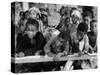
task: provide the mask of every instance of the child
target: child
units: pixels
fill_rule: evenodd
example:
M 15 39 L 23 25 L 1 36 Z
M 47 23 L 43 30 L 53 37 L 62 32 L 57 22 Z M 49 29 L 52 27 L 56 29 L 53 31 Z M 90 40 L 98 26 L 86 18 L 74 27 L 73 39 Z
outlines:
M 97 52 L 97 21 L 96 20 L 92 20 L 90 23 L 90 30 L 92 31 L 88 32 L 89 43 L 90 47 L 90 52 Z
M 46 45 L 50 46 L 47 44 L 50 44 L 56 40 L 56 39 L 63 38 L 63 40 L 68 41 L 70 41 L 70 33 L 69 29 L 70 19 L 69 17 L 66 17 L 64 21 L 64 23 L 62 27 L 60 28 L 56 28 L 59 29 L 54 32 L 53 31 L 53 35 L 54 35 L 56 36 L 52 38 L 51 36 L 51 38 L 47 43 Z M 45 47 L 46 47 L 46 46 L 45 45 Z M 47 51 L 47 50 L 46 49 L 46 51 Z
M 20 14 L 20 19 L 18 23 L 20 29 L 20 33 L 24 31 L 26 22 L 27 20 L 25 12 L 21 11 L 23 12 L 20 12 L 19 16 Z
M 88 32 L 89 44 L 89 53 L 97 53 L 97 21 L 96 20 L 92 20 L 90 23 L 90 30 L 92 31 Z M 91 66 L 91 68 L 97 68 L 97 59 L 92 59 L 90 60 Z
M 66 36 L 65 38 L 65 34 L 61 32 L 56 38 L 52 39 L 49 40 L 44 48 L 45 52 L 45 54 L 49 56 L 49 57 L 53 57 L 55 59 L 53 60 L 57 62 L 51 63 L 48 64 L 53 65 L 52 67 L 51 65 L 51 69 L 61 70 L 60 69 L 60 68 L 62 65 L 63 67 L 66 61 L 64 62 L 59 62 L 60 58 L 61 57 L 69 54 L 70 51 L 69 50 L 71 49 L 70 44 L 70 38 Z M 50 67 L 49 66 L 49 68 L 50 68 Z
M 30 18 L 35 19 L 39 22 L 39 28 L 38 26 L 39 31 L 43 33 L 43 24 L 40 18 L 41 17 L 41 13 L 39 9 L 40 8 L 35 7 L 33 7 L 29 9 L 29 14 L 30 12 L 29 16 Z
M 43 55 L 44 53 L 43 49 L 45 44 L 46 43 L 44 38 L 41 32 L 38 31 L 38 25 L 39 27 L 38 21 L 37 21 L 34 19 L 29 18 L 27 21 L 26 26 L 26 28 L 24 32 L 20 34 L 18 34 L 17 40 L 16 55 L 18 57 L 30 56 L 39 55 Z M 20 65 L 21 69 L 20 67 L 21 70 L 19 71 L 26 72 L 37 72 L 41 71 L 42 65 L 42 64 L 37 63 L 31 64 L 33 63 L 28 63 L 26 64 L 22 64 Z
M 72 8 L 70 12 L 71 20 L 70 32 L 72 33 L 77 31 L 78 24 L 81 22 L 81 12 L 76 8 Z
M 45 44 L 45 40 L 41 32 L 38 31 L 38 25 L 39 27 L 38 21 L 37 21 L 33 19 L 29 18 L 27 21 L 25 30 L 23 34 L 19 34 L 19 36 L 17 38 L 17 46 L 16 50 L 18 50 L 16 52 L 18 53 L 23 52 L 25 55 L 26 56 L 40 54 L 42 51 L 43 53 L 43 48 Z
M 76 32 L 74 32 L 71 34 L 72 46 L 72 53 L 76 53 L 80 51 L 82 52 L 83 51 L 87 51 L 88 49 L 88 44 L 89 46 L 88 42 L 88 38 L 86 33 L 87 33 L 88 28 L 87 24 L 83 23 L 80 23 L 78 27 Z M 85 42 L 84 43 L 83 47 L 85 48 L 78 48 L 81 46 L 79 46 L 81 41 Z
M 70 23 L 70 17 L 69 17 L 69 13 L 68 12 L 69 12 L 69 10 L 68 7 L 65 7 L 63 6 L 61 7 L 61 9 L 60 9 L 60 16 L 62 16 L 60 17 L 60 21 L 57 27 L 55 28 L 58 29 L 59 31 L 63 31 L 64 27 L 66 28 L 65 26 L 68 26 L 68 25 L 66 25 L 67 23 Z M 66 21 L 65 21 L 66 20 Z M 65 23 L 66 23 L 66 24 Z
M 78 26 L 77 31 L 72 33 L 71 35 L 72 47 L 72 54 L 77 53 L 78 53 L 78 56 L 82 56 L 81 55 L 88 52 L 88 46 L 89 46 L 88 42 L 88 38 L 86 34 L 88 29 L 88 28 L 87 24 L 83 23 L 80 23 Z M 81 64 L 79 60 L 75 61 L 68 61 L 65 66 L 64 70 L 70 70 L 70 68 L 73 69 L 71 67 L 75 66 L 74 67 L 74 69 L 81 69 Z M 72 66 L 72 65 L 73 65 L 73 66 Z
M 92 15 L 91 12 L 88 11 L 84 13 L 83 16 L 83 20 L 88 26 L 88 33 L 90 30 L 90 23 L 92 19 Z

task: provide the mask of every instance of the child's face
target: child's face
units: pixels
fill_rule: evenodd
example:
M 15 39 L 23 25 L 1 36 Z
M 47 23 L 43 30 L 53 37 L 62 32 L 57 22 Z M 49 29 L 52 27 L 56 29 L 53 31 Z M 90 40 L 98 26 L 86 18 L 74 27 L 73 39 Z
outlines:
M 70 18 L 68 18 L 65 20 L 65 24 L 68 25 L 70 24 Z
M 79 22 L 79 17 L 78 17 L 75 15 L 73 15 L 72 17 L 72 21 L 75 25 L 76 24 Z
M 37 27 L 34 25 L 29 24 L 27 29 L 27 33 L 29 37 L 30 38 L 34 37 L 36 35 L 37 31 Z
M 90 24 L 91 18 L 89 16 L 85 16 L 87 17 L 84 17 L 84 21 L 88 26 Z
M 33 12 L 35 13 L 31 12 L 30 15 L 30 17 L 34 19 L 37 18 L 37 13 Z
M 27 12 L 25 13 L 27 18 L 29 18 L 29 14 L 31 13 Z
M 62 38 L 58 38 L 55 43 L 55 47 L 54 47 L 56 52 L 61 52 L 61 46 L 63 45 L 61 41 L 63 41 L 63 39 Z
M 47 23 L 47 16 L 46 15 L 42 15 L 42 17 L 43 23 Z
M 81 31 L 77 31 L 77 34 L 78 40 L 82 40 L 84 36 L 85 33 Z
M 90 28 L 92 32 L 96 32 L 97 30 L 97 22 L 93 22 L 90 27 Z

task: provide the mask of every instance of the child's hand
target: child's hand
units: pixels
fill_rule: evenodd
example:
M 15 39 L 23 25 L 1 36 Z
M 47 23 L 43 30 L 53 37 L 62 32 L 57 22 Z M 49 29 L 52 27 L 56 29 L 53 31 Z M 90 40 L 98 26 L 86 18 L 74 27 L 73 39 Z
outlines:
M 78 56 L 82 56 L 84 53 L 81 51 L 79 51 Z
M 39 54 L 43 51 L 41 50 L 38 51 L 34 54 L 37 55 L 41 55 Z
M 63 55 L 66 55 L 67 57 L 68 53 L 67 51 L 62 52 L 65 54 Z
M 25 56 L 24 52 L 20 52 L 18 55 L 18 57 L 24 57 Z
M 56 55 L 50 52 L 46 54 L 50 57 L 54 57 Z
M 58 53 L 54 58 L 53 60 L 55 61 L 59 61 L 61 56 L 64 55 L 62 53 Z
M 95 52 L 97 51 L 97 47 L 96 45 L 93 49 L 94 53 Z
M 15 57 L 18 57 L 18 54 L 15 54 Z

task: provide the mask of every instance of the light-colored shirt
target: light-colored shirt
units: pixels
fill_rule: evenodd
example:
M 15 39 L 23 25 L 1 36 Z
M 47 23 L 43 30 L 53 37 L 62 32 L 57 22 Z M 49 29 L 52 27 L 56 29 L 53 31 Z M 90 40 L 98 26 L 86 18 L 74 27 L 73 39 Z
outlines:
M 84 50 L 88 50 L 89 46 L 89 44 L 88 35 L 87 37 L 86 33 L 81 41 L 79 41 L 77 36 L 77 32 L 73 32 L 71 35 L 71 39 L 72 43 L 76 43 L 75 44 L 79 43 L 79 48 L 78 46 L 79 50 L 83 51 Z

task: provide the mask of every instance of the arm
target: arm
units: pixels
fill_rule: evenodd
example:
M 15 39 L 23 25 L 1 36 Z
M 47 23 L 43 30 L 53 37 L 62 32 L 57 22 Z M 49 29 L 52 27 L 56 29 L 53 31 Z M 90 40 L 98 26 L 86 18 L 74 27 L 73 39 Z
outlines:
M 52 36 L 45 46 L 44 49 L 45 54 L 50 55 L 50 56 L 55 55 L 51 52 L 50 48 L 50 44 L 51 45 L 53 41 L 54 43 L 54 41 L 57 37 L 57 35 L 53 36 Z
M 60 33 L 57 29 L 56 31 L 54 31 L 50 39 L 47 43 L 44 48 L 45 53 L 48 54 L 46 53 L 50 52 L 50 46 L 53 41 L 54 43 L 54 41 Z
M 89 40 L 87 36 L 88 35 L 85 35 L 84 40 L 85 44 L 84 42 L 84 48 L 83 52 L 86 53 L 88 52 L 89 48 Z
M 21 34 L 19 34 L 16 40 L 17 40 L 16 51 L 15 57 L 21 57 L 25 56 L 24 53 L 23 48 L 24 50 L 24 44 L 23 46 L 24 41 L 23 43 L 23 38 Z
M 96 43 L 93 49 L 94 52 L 97 52 L 97 41 L 96 39 Z

